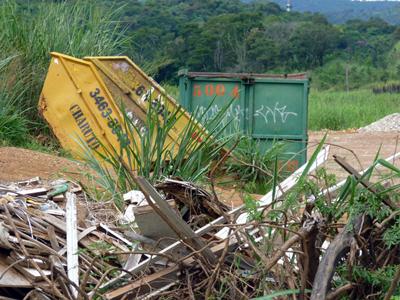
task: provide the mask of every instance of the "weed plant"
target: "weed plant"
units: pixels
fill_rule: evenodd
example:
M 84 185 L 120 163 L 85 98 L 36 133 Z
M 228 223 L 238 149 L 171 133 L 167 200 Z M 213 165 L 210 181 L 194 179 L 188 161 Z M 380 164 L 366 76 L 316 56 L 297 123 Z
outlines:
M 136 126 L 126 113 L 124 113 L 124 127 L 119 133 L 121 142 L 119 147 L 107 147 L 101 145 L 102 151 L 98 151 L 96 154 L 81 142 L 84 149 L 84 159 L 94 172 L 95 176 L 90 176 L 98 186 L 111 193 L 111 197 L 118 207 L 122 208 L 122 194 L 136 187 L 126 167 L 135 171 L 138 175 L 146 177 L 152 184 L 166 177 L 175 177 L 194 182 L 204 182 L 214 163 L 223 154 L 224 148 L 233 137 L 222 137 L 221 132 L 225 129 L 216 126 L 224 114 L 224 109 L 207 123 L 206 128 L 211 128 L 207 133 L 200 127 L 197 120 L 202 119 L 203 115 L 199 115 L 198 112 L 193 113 L 186 126 L 182 128 L 175 140 L 169 139 L 175 126 L 184 113 L 180 108 L 169 112 L 166 110 L 160 115 L 158 106 L 149 106 L 147 113 L 146 126 L 145 130 Z
M 275 175 L 280 177 L 279 171 L 274 175 L 277 157 L 284 151 L 284 143 L 275 142 L 272 147 L 266 150 L 260 145 L 260 141 L 247 136 L 243 136 L 235 150 L 234 154 L 227 162 L 227 173 L 235 175 L 238 181 L 242 183 L 244 191 L 251 193 L 264 194 L 270 189 Z

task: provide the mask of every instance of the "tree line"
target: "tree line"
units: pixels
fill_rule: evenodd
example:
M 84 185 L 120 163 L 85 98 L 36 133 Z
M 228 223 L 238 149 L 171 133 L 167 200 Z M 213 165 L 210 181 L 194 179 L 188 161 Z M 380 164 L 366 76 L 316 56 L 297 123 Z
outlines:
M 322 67 L 334 61 L 344 75 L 344 64 L 350 65 L 350 70 L 363 70 L 361 76 L 369 77 L 368 73 L 374 75 L 373 80 L 383 80 L 399 76 L 400 70 L 384 71 L 389 63 L 389 56 L 394 46 L 400 39 L 400 28 L 377 18 L 366 20 L 351 20 L 339 25 L 330 23 L 322 14 L 292 12 L 288 13 L 276 3 L 265 1 L 252 1 L 248 3 L 237 0 L 120 0 L 114 5 L 123 7 L 120 23 L 126 28 L 130 43 L 125 52 L 160 81 L 175 81 L 178 69 L 183 68 L 198 71 L 233 72 L 293 72 L 314 70 L 317 77 L 319 73 L 325 75 Z M 326 85 L 336 84 L 334 80 Z

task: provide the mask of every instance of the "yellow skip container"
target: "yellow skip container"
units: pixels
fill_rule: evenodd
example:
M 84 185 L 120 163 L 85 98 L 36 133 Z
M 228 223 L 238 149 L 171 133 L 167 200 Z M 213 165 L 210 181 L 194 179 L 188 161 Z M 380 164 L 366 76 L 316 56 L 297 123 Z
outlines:
M 79 158 L 82 153 L 82 148 L 79 140 L 84 141 L 90 149 L 102 152 L 102 145 L 109 149 L 120 151 L 121 146 L 129 143 L 128 137 L 124 132 L 124 119 L 120 107 L 124 106 L 127 114 L 138 128 L 146 127 L 146 113 L 149 105 L 155 106 L 159 110 L 160 118 L 165 115 L 164 109 L 168 114 L 180 110 L 180 117 L 170 132 L 166 145 L 172 145 L 187 125 L 191 116 L 151 78 L 147 75 L 127 57 L 88 57 L 83 60 L 59 53 L 51 52 L 52 57 L 39 102 L 39 110 L 50 126 L 63 147 Z M 201 143 L 200 137 L 207 133 L 197 122 L 198 133 L 192 137 Z M 137 135 L 135 139 L 141 138 Z

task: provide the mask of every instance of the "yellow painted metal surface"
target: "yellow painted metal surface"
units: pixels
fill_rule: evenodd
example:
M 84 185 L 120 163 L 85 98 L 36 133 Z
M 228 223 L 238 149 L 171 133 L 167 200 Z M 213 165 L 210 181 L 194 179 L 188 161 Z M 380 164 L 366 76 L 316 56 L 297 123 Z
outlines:
M 156 104 L 157 109 L 165 109 L 171 113 L 178 108 L 183 114 L 176 122 L 176 126 L 171 130 L 166 145 L 170 148 L 187 125 L 190 117 L 156 82 L 149 77 L 127 57 L 94 57 L 83 60 L 62 54 L 53 52 L 49 68 L 39 101 L 39 110 L 50 126 L 63 147 L 68 150 L 77 157 L 81 156 L 83 150 L 80 144 L 82 140 L 93 150 L 103 152 L 102 145 L 109 149 L 120 151 L 122 146 L 129 143 L 128 136 L 123 132 L 124 124 L 124 118 L 120 108 L 121 103 L 137 128 L 146 127 L 146 113 L 149 105 Z M 195 133 L 192 138 L 200 142 L 200 134 Z M 204 129 L 198 124 L 198 132 L 206 133 Z M 141 139 L 137 133 L 133 139 Z M 160 118 L 164 115 L 160 110 Z
M 51 53 L 52 58 L 39 101 L 39 109 L 63 147 L 78 156 L 82 153 L 81 140 L 85 142 L 90 148 L 101 152 L 101 143 L 106 147 L 113 147 L 119 150 L 121 139 L 125 136 L 119 133 L 123 121 L 121 112 L 113 100 L 111 95 L 94 66 L 89 62 L 58 53 Z
M 167 94 L 163 88 L 158 83 L 148 76 L 131 60 L 125 56 L 118 56 L 114 57 L 85 57 L 84 59 L 91 62 L 95 65 L 105 84 L 106 84 L 114 99 L 119 99 L 126 109 L 129 114 L 137 124 L 143 124 L 149 104 L 159 108 L 160 119 L 165 114 L 163 110 L 167 110 L 168 114 L 172 114 L 177 110 L 181 111 L 180 118 L 178 119 L 169 133 L 170 140 L 176 141 L 179 135 L 187 125 L 190 119 L 190 115 L 179 105 L 177 101 Z M 201 124 L 197 124 L 198 128 L 198 132 L 202 132 Z

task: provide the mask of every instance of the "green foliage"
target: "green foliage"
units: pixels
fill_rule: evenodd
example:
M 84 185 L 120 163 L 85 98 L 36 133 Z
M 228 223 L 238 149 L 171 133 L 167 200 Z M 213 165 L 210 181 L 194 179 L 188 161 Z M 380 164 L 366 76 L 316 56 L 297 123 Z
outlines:
M 309 180 L 305 182 L 305 186 L 304 190 L 307 197 L 315 198 L 315 205 L 318 209 L 326 218 L 331 219 L 338 213 L 337 208 L 321 194 L 321 187 L 328 188 L 335 185 L 337 182 L 335 174 L 329 174 L 325 168 L 321 167 L 316 170 L 316 175 L 314 180 Z
M 152 1 L 136 1 L 130 4 L 125 11 L 123 20 L 129 24 L 129 33 L 132 39 L 132 49 L 129 53 L 140 65 L 144 66 L 161 81 L 172 81 L 178 69 L 184 67 L 198 71 L 261 72 L 267 72 L 283 70 L 288 71 L 311 68 L 320 65 L 329 54 L 338 46 L 339 38 L 339 31 L 321 16 L 307 14 L 303 15 L 298 14 L 288 15 L 276 4 L 256 1 L 247 4 L 237 0 L 233 1 L 202 1 L 198 0 L 184 1 L 171 1 L 163 0 L 156 3 Z M 156 24 L 163 24 L 162 28 Z
M 342 23 L 349 20 L 358 19 L 367 20 L 373 17 L 379 17 L 390 23 L 399 24 L 400 16 L 400 6 L 394 1 L 362 1 L 336 0 L 296 0 L 294 3 L 294 10 L 304 12 L 318 12 L 326 16 L 331 22 L 338 23 Z M 284 7 L 286 6 L 287 0 L 274 0 L 272 1 Z
M 119 11 L 111 9 L 107 11 L 93 1 L 67 1 L 63 2 L 43 1 L 32 1 L 20 3 L 14 0 L 9 0 L 0 2 L 0 49 L 3 55 L 18 55 L 14 60 L 7 73 L 3 74 L 8 81 L 6 88 L 9 94 L 19 94 L 13 105 L 21 108 L 31 120 L 38 121 L 37 103 L 50 59 L 49 51 L 56 51 L 75 56 L 118 54 L 122 49 L 125 39 L 119 23 L 114 21 Z
M 263 211 L 259 211 L 259 202 L 255 201 L 250 195 L 246 194 L 244 197 L 244 202 L 245 208 L 248 214 L 248 221 L 260 221 L 263 219 L 262 212 Z
M 306 164 L 304 169 L 298 178 L 296 185 L 294 189 L 290 191 L 285 200 L 283 205 L 285 209 L 295 208 L 301 195 L 308 190 L 307 183 L 308 181 L 307 176 L 309 171 L 314 163 L 317 159 L 319 154 L 323 149 L 327 136 L 327 132 L 319 143 L 311 156 L 308 160 Z
M 395 275 L 398 265 L 388 265 L 384 267 L 373 270 L 365 267 L 359 266 L 355 266 L 353 267 L 350 275 L 348 267 L 349 266 L 339 265 L 336 271 L 339 276 L 335 276 L 333 282 L 334 286 L 340 287 L 342 285 L 348 282 L 349 277 L 354 282 L 362 282 L 363 285 L 369 285 L 376 290 L 381 292 L 381 297 L 376 299 L 383 299 L 384 292 L 386 292 L 389 288 Z M 397 299 L 400 295 L 400 286 L 395 289 L 394 294 L 391 299 Z
M 14 105 L 9 94 L 0 92 L 0 141 L 7 144 L 12 145 L 18 146 L 25 145 L 28 137 L 28 131 L 29 121 L 23 116 L 22 112 L 18 111 Z
M 352 63 L 351 73 L 353 86 L 361 85 L 374 79 L 385 80 L 394 76 L 396 71 L 387 68 L 390 64 L 387 58 L 398 39 L 397 28 L 377 18 L 365 21 L 358 20 L 339 25 L 331 25 L 323 15 L 307 13 L 294 13 L 288 14 L 276 4 L 262 1 L 203 1 L 199 0 L 183 1 L 179 0 L 143 1 L 125 1 L 119 3 L 129 3 L 125 10 L 123 19 L 129 26 L 128 32 L 133 42 L 129 54 L 160 81 L 174 81 L 177 70 L 183 67 L 198 71 L 249 72 L 290 72 L 303 71 L 323 67 L 313 74 L 322 88 L 335 86 L 335 79 L 341 86 L 344 81 L 338 78 L 330 80 L 330 76 L 336 78 L 335 67 L 328 67 L 328 71 L 324 71 L 324 64 L 337 59 Z M 357 70 L 357 65 L 361 66 L 361 70 Z M 156 24 L 163 24 L 162 28 Z
M 386 243 L 388 247 L 392 247 L 398 245 L 400 245 L 400 219 L 398 216 L 395 220 L 395 224 L 392 227 L 385 231 L 384 236 L 385 243 Z
M 398 266 L 394 265 L 390 265 L 376 270 L 372 270 L 357 266 L 354 267 L 353 271 L 353 275 L 356 280 L 360 280 L 377 288 L 382 291 L 386 291 L 388 290 L 396 272 Z M 400 285 L 395 291 L 394 295 L 399 295 L 400 291 Z
M 365 21 L 358 20 L 339 25 L 330 24 L 323 15 L 307 13 L 287 13 L 276 4 L 263 1 L 193 0 L 188 1 L 176 0 L 119 0 L 112 3 L 108 1 L 58 1 L 36 0 L 29 1 L 8 0 L 0 2 L 0 66 L 9 65 L 2 71 L 5 84 L 2 95 L 19 95 L 14 99 L 7 99 L 13 107 L 7 114 L 28 116 L 30 133 L 46 130 L 42 120 L 38 118 L 37 103 L 47 70 L 50 51 L 57 51 L 79 57 L 87 55 L 110 55 L 127 54 L 159 81 L 176 82 L 176 71 L 183 67 L 198 71 L 258 72 L 263 73 L 308 71 L 312 69 L 313 86 L 320 89 L 345 89 L 345 73 L 348 68 L 350 90 L 376 82 L 384 82 L 398 78 L 400 71 L 398 60 L 400 29 L 377 18 Z M 331 105 L 332 99 L 324 99 L 315 104 L 311 103 L 311 129 L 325 128 L 336 129 L 358 127 L 358 123 L 368 123 L 392 111 L 395 104 L 394 100 L 388 105 L 374 105 L 376 97 L 361 91 L 354 101 L 336 100 L 337 95 L 333 94 L 333 100 L 346 105 Z M 359 109 L 370 107 L 370 111 L 347 115 L 348 107 L 353 112 L 350 102 Z M 327 112 L 323 118 L 314 112 Z M 14 133 L 9 131 L 10 140 Z M 321 94 L 321 99 L 328 96 Z M 15 141 L 22 139 L 16 136 Z
M 321 67 L 315 69 L 312 73 L 312 79 L 313 77 L 312 86 L 318 90 L 335 90 L 346 91 L 348 87 L 350 91 L 362 88 L 362 87 L 371 86 L 371 83 L 380 82 L 386 82 L 390 80 L 396 80 L 397 76 L 396 72 L 390 72 L 385 69 L 373 67 L 373 66 L 360 63 L 350 62 L 346 62 L 341 59 L 337 59 L 328 62 Z M 346 83 L 346 69 L 348 78 Z
M 197 182 L 204 180 L 207 174 L 211 170 L 212 164 L 220 155 L 227 141 L 220 137 L 220 132 L 225 128 L 215 129 L 214 123 L 219 123 L 225 111 L 224 109 L 207 123 L 209 130 L 207 136 L 200 132 L 195 117 L 202 118 L 195 112 L 173 141 L 169 140 L 175 126 L 184 112 L 180 109 L 170 112 L 166 110 L 160 115 L 160 106 L 149 106 L 145 123 L 145 128 L 139 128 L 125 113 L 124 122 L 124 129 L 120 133 L 121 139 L 120 151 L 117 147 L 109 148 L 102 146 L 103 153 L 97 153 L 97 157 L 84 143 L 81 143 L 85 151 L 85 160 L 92 169 L 96 175 L 87 174 L 104 190 L 109 192 L 118 208 L 122 208 L 123 204 L 121 195 L 135 188 L 135 184 L 121 161 L 125 161 L 130 169 L 134 169 L 137 175 L 146 177 L 152 184 L 166 177 L 178 177 L 188 181 Z
M 291 36 L 289 45 L 291 48 L 291 58 L 293 67 L 298 69 L 311 68 L 323 65 L 326 55 L 337 47 L 339 39 L 339 31 L 330 24 L 322 24 L 304 23 L 298 26 Z
M 264 150 L 259 140 L 256 140 L 251 137 L 242 137 L 234 151 L 234 155 L 227 161 L 227 173 L 234 174 L 241 182 L 245 184 L 244 188 L 246 192 L 263 194 L 266 193 L 271 186 L 272 180 L 274 177 L 275 162 L 277 158 L 284 150 L 284 145 L 278 142 L 274 143 L 270 148 Z

